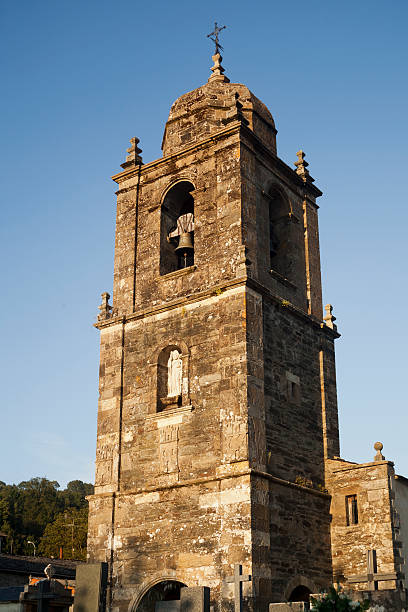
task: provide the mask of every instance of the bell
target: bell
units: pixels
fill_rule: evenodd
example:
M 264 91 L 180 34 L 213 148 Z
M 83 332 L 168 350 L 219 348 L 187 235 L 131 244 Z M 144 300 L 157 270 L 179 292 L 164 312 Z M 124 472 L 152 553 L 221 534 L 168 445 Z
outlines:
M 182 232 L 180 235 L 178 245 L 175 250 L 177 252 L 186 253 L 190 251 L 194 250 L 194 248 L 192 240 L 192 232 Z

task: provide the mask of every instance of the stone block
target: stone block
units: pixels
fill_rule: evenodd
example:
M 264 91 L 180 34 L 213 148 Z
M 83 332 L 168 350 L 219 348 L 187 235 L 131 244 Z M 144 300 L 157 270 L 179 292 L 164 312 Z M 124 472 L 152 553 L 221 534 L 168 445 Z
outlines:
M 310 604 L 307 602 L 288 602 L 284 603 L 273 603 L 269 604 L 269 612 L 302 612 L 310 609 Z
M 155 612 L 178 612 L 180 609 L 180 600 L 177 600 L 173 601 L 165 601 L 157 602 L 155 605 Z
M 210 587 L 200 586 L 199 587 L 181 588 L 181 604 L 180 608 L 181 612 L 210 612 Z
M 100 563 L 79 564 L 76 569 L 76 584 L 74 604 L 74 612 L 98 612 L 104 608 L 107 579 L 107 563 L 102 562 Z

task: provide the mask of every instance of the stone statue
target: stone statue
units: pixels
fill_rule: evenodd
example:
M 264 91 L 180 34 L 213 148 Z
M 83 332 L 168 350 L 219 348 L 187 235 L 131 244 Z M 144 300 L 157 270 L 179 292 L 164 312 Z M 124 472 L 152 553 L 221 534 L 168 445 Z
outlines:
M 181 355 L 177 349 L 170 351 L 168 363 L 168 397 L 173 397 L 181 395 L 182 383 L 182 362 Z

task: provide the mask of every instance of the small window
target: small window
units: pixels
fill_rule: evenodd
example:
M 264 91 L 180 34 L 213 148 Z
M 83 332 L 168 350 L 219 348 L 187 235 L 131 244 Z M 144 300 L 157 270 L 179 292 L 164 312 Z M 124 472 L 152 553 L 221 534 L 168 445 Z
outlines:
M 300 402 L 300 378 L 288 371 L 286 373 L 286 380 L 287 390 L 286 394 L 287 396 L 287 400 L 292 403 L 299 404 Z
M 358 524 L 358 514 L 357 495 L 350 495 L 346 497 L 346 520 L 348 526 Z

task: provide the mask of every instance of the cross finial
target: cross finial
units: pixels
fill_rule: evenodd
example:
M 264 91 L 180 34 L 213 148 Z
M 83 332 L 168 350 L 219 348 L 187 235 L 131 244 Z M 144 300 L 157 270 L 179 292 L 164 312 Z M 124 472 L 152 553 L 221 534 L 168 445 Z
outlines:
M 214 31 L 207 35 L 207 37 L 211 39 L 215 44 L 215 54 L 219 53 L 220 48 L 222 51 L 223 49 L 224 48 L 220 45 L 219 40 L 219 33 L 224 29 L 226 29 L 226 26 L 218 27 L 217 22 L 215 22 L 214 25 Z M 215 36 L 215 38 L 212 37 Z
M 227 26 L 218 27 L 217 22 L 215 22 L 214 31 L 206 36 L 215 43 L 215 52 L 212 57 L 214 64 L 211 68 L 212 73 L 208 80 L 209 82 L 216 81 L 224 82 L 229 83 L 229 79 L 224 75 L 224 69 L 221 64 L 222 58 L 220 53 L 220 49 L 223 49 L 219 42 L 219 33 Z

